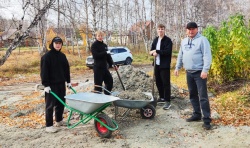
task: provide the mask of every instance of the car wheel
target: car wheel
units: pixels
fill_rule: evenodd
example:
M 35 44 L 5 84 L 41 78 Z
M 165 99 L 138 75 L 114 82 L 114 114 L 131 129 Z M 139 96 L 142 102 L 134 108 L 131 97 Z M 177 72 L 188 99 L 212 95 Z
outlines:
M 131 65 L 132 61 L 133 60 L 129 57 L 127 57 L 124 64 L 127 65 Z

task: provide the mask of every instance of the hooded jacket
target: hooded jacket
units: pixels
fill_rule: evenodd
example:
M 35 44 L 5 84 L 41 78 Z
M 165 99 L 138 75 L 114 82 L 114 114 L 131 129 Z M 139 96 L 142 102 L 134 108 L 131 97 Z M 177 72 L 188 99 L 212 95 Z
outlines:
M 61 52 L 61 48 L 58 52 L 53 46 L 53 39 L 49 47 L 51 50 L 44 55 L 42 57 L 40 66 L 41 70 L 40 77 L 41 75 L 42 84 L 46 87 L 55 84 L 59 84 L 66 83 L 64 82 L 70 83 L 70 70 L 68 61 L 64 53 Z
M 207 72 L 209 71 L 212 60 L 211 51 L 209 42 L 206 37 L 203 36 L 199 33 L 197 33 L 195 37 L 191 39 L 191 38 L 188 37 L 184 39 L 183 40 L 181 44 L 180 50 L 178 55 L 176 67 L 175 69 L 178 70 L 183 66 L 187 71 L 198 71 Z

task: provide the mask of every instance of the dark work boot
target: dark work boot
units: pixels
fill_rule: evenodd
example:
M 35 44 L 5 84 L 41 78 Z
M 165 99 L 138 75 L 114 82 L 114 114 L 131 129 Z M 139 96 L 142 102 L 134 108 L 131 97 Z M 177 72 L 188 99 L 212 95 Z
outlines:
M 209 130 L 211 129 L 211 125 L 210 122 L 204 122 L 204 124 L 202 126 L 204 129 Z
M 201 117 L 199 117 L 191 116 L 190 118 L 186 119 L 187 122 L 200 121 L 201 119 Z

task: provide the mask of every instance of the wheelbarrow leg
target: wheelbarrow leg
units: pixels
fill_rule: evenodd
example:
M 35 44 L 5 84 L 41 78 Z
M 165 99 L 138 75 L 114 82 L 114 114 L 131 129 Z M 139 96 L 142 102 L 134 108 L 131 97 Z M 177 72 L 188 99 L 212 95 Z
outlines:
M 131 109 L 127 109 L 123 114 L 122 112 L 121 118 L 122 116 L 121 120 L 123 120 L 126 116 L 127 118 L 127 116 L 129 113 Z M 119 116 L 118 107 L 118 106 L 115 106 L 115 119 L 116 121 L 118 114 Z
M 131 109 L 127 109 L 122 115 L 122 120 L 127 117 L 127 116 L 129 113 Z
M 119 107 L 115 106 L 115 120 L 116 120 L 118 113 L 118 108 Z
M 155 100 L 149 103 L 152 104 L 156 109 L 157 103 L 157 99 L 155 98 L 153 99 Z

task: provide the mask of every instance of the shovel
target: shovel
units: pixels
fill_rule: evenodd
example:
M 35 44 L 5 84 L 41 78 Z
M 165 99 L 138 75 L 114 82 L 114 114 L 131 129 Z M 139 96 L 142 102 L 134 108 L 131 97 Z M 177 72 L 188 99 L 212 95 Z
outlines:
M 114 68 L 118 76 L 120 82 L 124 91 L 126 90 L 121 79 L 118 71 L 117 68 Z
M 124 91 L 126 90 L 124 86 L 118 71 L 117 68 L 114 67 L 115 70 L 117 74 L 119 80 L 121 84 Z M 110 53 L 111 59 L 112 61 L 115 66 L 117 67 L 114 62 Z
M 153 104 L 156 108 L 157 102 L 157 101 L 155 97 L 154 87 L 155 83 L 155 68 L 156 62 L 156 58 L 154 55 L 154 59 L 153 66 L 154 64 L 153 69 L 153 78 L 152 82 L 153 80 L 152 85 L 152 94 L 154 99 Z

